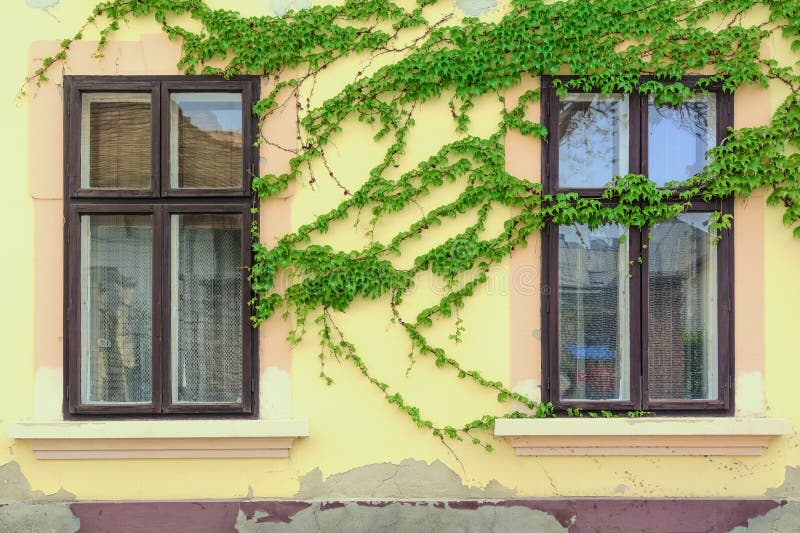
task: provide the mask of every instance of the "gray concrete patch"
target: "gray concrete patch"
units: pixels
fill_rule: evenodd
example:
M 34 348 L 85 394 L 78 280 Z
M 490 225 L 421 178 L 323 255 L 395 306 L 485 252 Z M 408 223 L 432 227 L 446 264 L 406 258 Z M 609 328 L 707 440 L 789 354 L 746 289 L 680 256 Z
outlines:
M 22 503 L 14 503 L 0 507 L 0 531 L 18 533 L 72 533 L 80 529 L 80 520 L 73 515 L 67 504 L 41 503 L 36 504 Z
M 800 498 L 800 466 L 786 466 L 785 475 L 783 483 L 778 487 L 770 489 L 766 492 L 765 496 L 769 498 L 774 498 L 778 499 L 783 498 Z M 800 531 L 800 525 L 797 530 Z
M 290 10 L 298 11 L 299 10 L 308 8 L 312 6 L 311 0 L 270 0 L 270 9 L 276 16 L 283 16 Z
M 443 463 L 437 460 L 429 464 L 424 461 L 406 459 L 399 464 L 383 463 L 362 466 L 343 473 L 333 474 L 323 481 L 320 469 L 313 470 L 300 479 L 300 489 L 296 495 L 297 499 L 348 499 L 355 498 L 378 499 L 437 498 L 457 499 L 462 498 L 510 498 L 516 495 L 514 491 L 493 480 L 483 489 L 464 486 L 458 474 Z
M 551 514 L 522 507 L 499 507 L 488 505 L 469 510 L 449 508 L 447 502 L 406 501 L 400 502 L 371 501 L 337 503 L 315 502 L 312 506 L 293 515 L 290 523 L 269 521 L 268 513 L 257 512 L 249 519 L 240 510 L 235 527 L 240 533 L 287 532 L 337 532 L 360 533 L 382 532 L 415 533 L 441 532 L 450 533 L 473 532 L 514 533 L 518 532 L 561 533 L 567 531 Z
M 59 2 L 59 0 L 25 0 L 27 6 L 31 8 L 40 8 L 44 9 L 56 6 Z
M 75 495 L 62 489 L 53 494 L 47 495 L 40 491 L 33 491 L 28 481 L 25 477 L 16 461 L 12 461 L 0 466 L 0 503 L 7 502 L 15 503 L 25 501 L 47 501 L 51 502 L 64 501 L 75 501 Z
M 488 14 L 497 8 L 497 0 L 457 0 L 456 5 L 460 9 L 468 16 L 479 17 Z
M 790 501 L 776 508 L 763 515 L 752 518 L 748 521 L 748 525 L 744 527 L 740 526 L 733 529 L 730 533 L 797 533 L 800 529 L 800 501 Z

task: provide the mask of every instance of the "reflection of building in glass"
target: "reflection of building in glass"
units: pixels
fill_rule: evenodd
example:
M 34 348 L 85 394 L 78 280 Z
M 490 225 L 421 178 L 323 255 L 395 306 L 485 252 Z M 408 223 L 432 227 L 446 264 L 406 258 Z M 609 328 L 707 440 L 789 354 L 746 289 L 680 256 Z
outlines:
M 648 369 L 650 398 L 655 399 L 716 399 L 717 342 L 715 333 L 717 328 L 716 261 L 707 226 L 708 214 L 691 213 L 658 225 L 652 229 L 649 251 L 648 283 L 649 289 L 648 318 Z
M 566 399 L 619 399 L 627 395 L 627 333 L 627 273 L 619 270 L 627 267 L 627 245 L 619 242 L 623 229 L 616 227 L 604 227 L 591 231 L 585 226 L 560 227 L 559 258 L 559 315 L 561 396 Z
M 650 399 L 711 399 L 717 396 L 716 384 L 717 348 L 715 336 L 709 332 L 716 331 L 716 265 L 707 225 L 708 213 L 691 213 L 653 227 L 647 253 L 647 332 L 647 365 Z M 628 376 L 629 298 L 627 287 L 628 264 L 627 247 L 619 242 L 619 232 L 608 227 L 590 232 L 584 228 L 567 227 L 560 231 L 559 258 L 559 362 L 562 399 L 610 400 L 626 398 Z M 638 354 L 641 347 L 631 346 L 631 352 Z

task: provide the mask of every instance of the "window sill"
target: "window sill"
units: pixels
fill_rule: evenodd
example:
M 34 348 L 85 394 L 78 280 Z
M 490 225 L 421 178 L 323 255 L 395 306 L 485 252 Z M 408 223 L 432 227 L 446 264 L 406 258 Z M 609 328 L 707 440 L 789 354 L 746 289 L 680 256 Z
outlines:
M 309 436 L 309 426 L 306 420 L 172 420 L 166 421 L 137 420 L 131 421 L 22 421 L 8 425 L 9 438 L 28 441 L 37 459 L 165 458 L 225 458 L 288 457 L 294 438 Z
M 691 418 L 659 417 L 655 418 L 634 418 L 601 419 L 581 418 L 538 419 L 497 419 L 494 435 L 506 438 L 518 455 L 679 455 L 762 455 L 766 449 L 770 438 L 792 433 L 789 419 L 747 417 Z

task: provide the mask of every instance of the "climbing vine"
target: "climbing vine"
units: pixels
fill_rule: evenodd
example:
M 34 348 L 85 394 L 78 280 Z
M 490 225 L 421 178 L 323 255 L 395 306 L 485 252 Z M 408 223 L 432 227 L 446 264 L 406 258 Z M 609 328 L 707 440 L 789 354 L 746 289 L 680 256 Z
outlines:
M 769 189 L 768 203 L 784 206 L 783 222 L 800 238 L 800 79 L 797 66 L 762 57 L 762 44 L 770 40 L 800 50 L 800 3 L 794 0 L 512 0 L 504 16 L 493 22 L 470 18 L 458 20 L 435 0 L 400 5 L 387 0 L 347 0 L 338 6 L 316 6 L 280 16 L 244 17 L 234 11 L 211 9 L 202 0 L 115 0 L 99 4 L 85 24 L 99 27 L 98 55 L 122 23 L 149 16 L 183 46 L 178 68 L 188 74 L 257 74 L 272 79 L 274 87 L 252 109 L 261 123 L 290 104 L 299 109 L 297 145 L 276 147 L 292 154 L 288 172 L 253 177 L 253 193 L 265 198 L 279 194 L 297 180 L 331 179 L 341 192 L 341 203 L 268 248 L 261 244 L 254 226 L 254 259 L 250 273 L 254 327 L 280 312 L 294 323 L 289 340 L 298 344 L 311 326 L 319 335 L 320 378 L 331 384 L 324 363 L 331 358 L 350 361 L 386 400 L 443 441 L 467 439 L 491 451 L 479 430 L 491 429 L 497 417 L 486 414 L 464 424 L 438 426 L 392 386 L 376 378 L 336 320 L 355 300 L 388 300 L 393 323 L 405 333 L 409 344 L 409 368 L 418 357 L 430 358 L 438 367 L 495 392 L 499 403 L 514 400 L 527 408 L 509 417 L 552 417 L 553 405 L 536 402 L 461 364 L 455 355 L 430 341 L 429 329 L 438 320 L 457 317 L 452 340 L 459 342 L 465 327 L 458 312 L 487 281 L 492 269 L 551 221 L 560 224 L 619 224 L 641 228 L 675 217 L 699 198 L 705 201 L 748 195 L 762 186 Z M 546 126 L 526 120 L 526 110 L 541 98 L 538 90 L 527 91 L 514 106 L 505 105 L 505 94 L 525 77 L 558 74 L 566 69 L 575 77 L 555 83 L 560 94 L 572 89 L 650 94 L 658 104 L 677 105 L 693 94 L 680 80 L 685 75 L 702 73 L 695 92 L 717 83 L 729 93 L 746 84 L 781 86 L 787 95 L 767 125 L 730 131 L 724 144 L 709 151 L 709 164 L 694 177 L 659 188 L 642 175 L 619 176 L 607 186 L 601 200 L 582 198 L 573 193 L 544 194 L 540 186 L 508 173 L 505 167 L 504 138 L 512 130 L 534 138 L 547 139 Z M 351 190 L 333 169 L 327 153 L 347 120 L 355 119 L 373 128 L 374 139 L 387 145 L 383 159 Z M 456 138 L 406 172 L 396 176 L 423 103 L 446 98 Z M 386 219 L 447 186 L 458 186 L 458 195 L 425 212 L 384 241 L 375 238 Z M 446 291 L 436 304 L 408 317 L 401 304 L 423 272 L 444 280 Z M 365 216 L 369 243 L 355 250 L 339 250 L 317 242 L 336 223 L 361 221 Z M 318 77 L 344 60 L 361 66 L 344 87 L 319 105 L 312 105 Z M 432 228 L 466 216 L 471 223 L 456 235 L 410 259 L 405 247 L 411 240 L 425 239 Z M 504 105 L 493 133 L 481 137 L 469 133 L 477 98 L 494 97 Z M 53 64 L 66 60 L 73 41 L 83 38 L 83 29 L 43 62 L 30 81 L 42 83 Z M 492 212 L 510 213 L 495 234 L 487 222 Z M 729 214 L 711 217 L 714 232 L 730 227 Z M 290 282 L 282 289 L 275 284 L 279 274 L 291 271 Z

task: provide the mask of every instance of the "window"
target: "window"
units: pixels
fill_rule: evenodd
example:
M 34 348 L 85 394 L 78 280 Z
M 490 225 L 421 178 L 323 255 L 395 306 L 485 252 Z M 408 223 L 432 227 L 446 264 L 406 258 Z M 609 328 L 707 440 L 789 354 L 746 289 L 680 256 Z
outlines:
M 592 229 L 582 225 L 548 225 L 543 238 L 543 354 L 544 398 L 562 409 L 575 408 L 723 414 L 732 413 L 733 296 L 732 281 L 732 237 L 714 244 L 708 225 L 713 211 L 732 212 L 731 199 L 707 204 L 697 199 L 687 211 L 671 220 L 641 230 L 611 224 Z M 693 176 L 706 165 L 706 150 L 720 143 L 732 122 L 732 98 L 715 86 L 676 107 L 658 107 L 649 95 L 570 92 L 558 99 L 552 79 L 543 79 L 542 111 L 551 136 L 544 149 L 543 172 L 545 193 L 574 192 L 583 197 L 600 198 L 603 188 L 615 175 L 644 174 L 659 185 Z
M 66 340 L 67 377 L 65 415 L 252 414 L 255 403 L 255 337 L 249 324 L 249 290 L 246 267 L 250 262 L 251 178 L 256 173 L 255 124 L 251 109 L 259 90 L 258 78 L 168 77 L 65 77 L 66 154 L 65 161 Z

